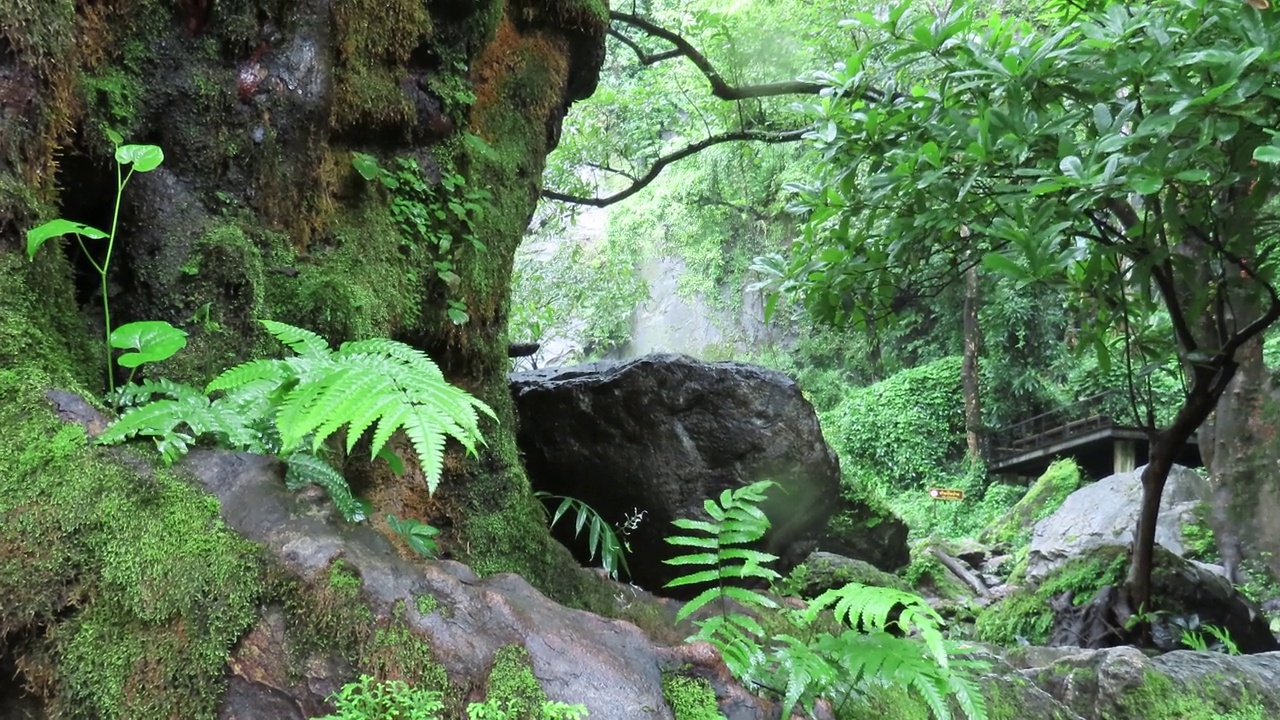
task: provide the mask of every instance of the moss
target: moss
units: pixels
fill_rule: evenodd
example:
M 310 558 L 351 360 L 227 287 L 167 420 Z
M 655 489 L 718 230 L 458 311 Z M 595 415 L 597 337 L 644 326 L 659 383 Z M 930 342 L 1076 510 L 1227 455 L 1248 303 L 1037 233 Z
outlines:
M 663 695 L 676 720 L 724 720 L 725 716 L 720 711 L 714 690 L 705 679 L 675 674 L 665 674 L 662 681 Z
M 1194 521 L 1182 526 L 1182 538 L 1186 551 L 1184 558 L 1210 563 L 1220 562 L 1215 535 L 1210 522 L 1211 508 L 1208 503 L 1199 502 L 1194 509 Z
M 900 577 L 882 571 L 863 561 L 849 559 L 837 562 L 821 559 L 810 559 L 794 568 L 780 586 L 784 594 L 793 594 L 802 597 L 813 597 L 827 589 L 841 587 L 850 583 L 890 588 L 906 591 L 910 590 L 910 585 Z
M 263 588 L 260 550 L 223 527 L 216 502 L 167 471 L 139 477 L 135 461 L 123 464 L 128 455 L 90 449 L 82 429 L 58 422 L 40 395 L 50 376 L 28 368 L 0 371 L 0 418 L 8 429 L 0 443 L 0 596 L 6 599 L 0 634 L 26 633 L 35 637 L 37 662 L 26 670 L 38 693 L 49 697 L 54 714 L 66 717 L 213 717 L 224 682 L 224 665 L 229 648 L 254 621 Z
M 1280 710 L 1280 705 L 1262 702 L 1264 688 L 1258 688 L 1253 691 L 1242 687 L 1237 678 L 1223 678 L 1220 682 L 1209 679 L 1193 687 L 1184 687 L 1167 677 L 1148 670 L 1141 684 L 1125 693 L 1119 698 L 1113 716 L 1119 720 L 1259 720 L 1276 717 Z
M 426 616 L 439 610 L 439 604 L 435 597 L 430 595 L 420 595 L 415 598 L 415 606 L 420 615 Z
M 329 123 L 336 130 L 372 127 L 407 127 L 416 123 L 416 111 L 409 97 L 400 87 L 413 52 L 432 37 L 434 28 L 424 3 L 419 0 L 337 0 L 332 6 L 339 60 L 334 73 L 334 99 Z
M 1031 529 L 1035 523 L 1047 517 L 1057 510 L 1071 493 L 1080 487 L 1082 480 L 1078 465 L 1070 458 L 1056 460 L 1032 485 L 1023 497 L 1009 512 L 982 535 L 982 541 L 991 544 L 1002 544 L 1020 548 L 1029 542 Z
M 498 649 L 486 685 L 486 701 L 508 711 L 508 716 L 516 718 L 537 718 L 548 699 L 533 673 L 528 654 L 523 647 L 511 645 Z
M 413 260 L 400 253 L 400 233 L 379 203 L 371 203 L 339 218 L 331 232 L 331 239 L 314 246 L 293 277 L 283 276 L 266 285 L 266 301 L 271 317 L 309 329 L 322 335 L 335 347 L 346 340 L 395 336 L 419 323 L 418 278 L 421 271 Z
M 0 28 L 0 37 L 7 41 L 17 55 L 42 68 L 46 68 L 69 55 L 74 48 L 76 20 L 76 0 L 42 0 L 35 2 L 28 0 L 0 0 L 0 17 L 5 17 L 5 23 Z
M 839 720 L 884 720 L 888 718 L 906 720 L 923 720 L 934 717 L 931 711 L 922 700 L 902 686 L 871 685 L 866 693 L 851 699 L 838 712 Z
M 980 640 L 1010 647 L 1016 646 L 1020 639 L 1038 645 L 1046 644 L 1054 615 L 1049 607 L 1049 599 L 1068 591 L 1073 593 L 1073 600 L 1077 605 L 1089 602 L 1103 586 L 1122 584 L 1127 571 L 1128 559 L 1125 547 L 1102 547 L 1091 556 L 1074 560 L 1051 573 L 1035 589 L 1021 588 L 1002 600 L 986 608 L 978 615 L 975 625 L 976 637 Z
M 942 599 L 951 600 L 962 599 L 973 595 L 972 591 L 965 586 L 960 580 L 940 563 L 930 550 L 928 543 L 922 543 L 913 548 L 911 562 L 901 573 L 910 587 L 927 589 Z
M 64 253 L 43 251 L 31 262 L 18 252 L 0 252 L 0 368 L 17 368 L 38 363 L 42 373 L 58 386 L 99 389 L 105 386 L 103 345 L 98 337 L 87 332 L 86 324 L 76 311 L 74 291 L 70 281 L 71 270 Z

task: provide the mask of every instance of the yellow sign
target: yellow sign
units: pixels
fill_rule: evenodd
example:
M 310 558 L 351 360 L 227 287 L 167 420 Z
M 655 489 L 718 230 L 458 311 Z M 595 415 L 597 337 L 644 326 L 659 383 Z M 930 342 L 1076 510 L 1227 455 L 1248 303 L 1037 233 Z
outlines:
M 928 492 L 931 498 L 937 500 L 960 501 L 964 499 L 964 491 L 956 489 L 932 488 Z

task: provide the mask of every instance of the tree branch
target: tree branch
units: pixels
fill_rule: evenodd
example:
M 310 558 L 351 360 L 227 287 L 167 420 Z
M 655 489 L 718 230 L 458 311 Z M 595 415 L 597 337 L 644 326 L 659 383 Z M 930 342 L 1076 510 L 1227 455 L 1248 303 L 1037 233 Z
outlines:
M 713 95 L 720 99 L 730 101 L 784 95 L 807 94 L 811 95 L 818 94 L 826 85 L 801 81 L 789 81 L 739 86 L 733 86 L 726 82 L 710 61 L 687 40 L 678 34 L 639 16 L 613 11 L 610 15 L 611 20 L 636 28 L 648 35 L 662 39 L 674 46 L 673 50 L 651 55 L 644 52 L 635 41 L 631 40 L 614 29 L 610 33 L 633 50 L 643 64 L 650 65 L 675 57 L 687 57 L 707 79 L 711 86 Z M 876 93 L 872 99 L 879 99 L 880 95 Z
M 624 190 L 603 198 L 580 197 L 551 190 L 542 190 L 542 197 L 551 200 L 595 207 L 605 207 L 625 199 L 635 194 L 654 181 L 665 167 L 712 146 L 728 142 L 751 141 L 770 143 L 781 143 L 799 141 L 808 132 L 807 128 L 778 133 L 748 130 L 725 133 L 711 136 L 657 159 L 646 173 Z
M 659 53 L 649 54 L 635 41 L 616 29 L 611 27 L 608 34 L 630 48 L 636 55 L 639 62 L 645 66 L 650 66 L 669 59 L 683 56 L 682 52 L 676 48 Z

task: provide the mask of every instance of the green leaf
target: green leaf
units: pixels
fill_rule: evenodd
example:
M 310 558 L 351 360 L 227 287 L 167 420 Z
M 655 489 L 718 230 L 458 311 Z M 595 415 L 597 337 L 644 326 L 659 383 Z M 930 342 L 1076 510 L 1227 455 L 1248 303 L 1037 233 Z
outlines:
M 387 446 L 379 450 L 376 456 L 386 461 L 389 467 L 395 475 L 402 476 L 405 472 L 405 467 L 401 458 Z
M 1094 104 L 1093 111 L 1094 122 L 1096 129 L 1100 132 L 1106 132 L 1112 126 L 1112 117 L 1109 108 L 1103 103 Z
M 1074 155 L 1070 155 L 1060 160 L 1059 167 L 1062 172 L 1069 177 L 1076 179 L 1084 179 L 1084 167 L 1080 158 Z
M 162 361 L 171 357 L 187 345 L 187 333 L 163 321 L 141 321 L 125 324 L 115 329 L 108 338 L 112 348 L 135 351 L 122 354 L 117 360 L 120 366 L 132 369 L 146 363 Z
M 1259 162 L 1271 164 L 1280 164 L 1280 146 L 1272 145 L 1266 145 L 1255 148 L 1252 158 Z
M 1127 186 L 1134 192 L 1143 195 L 1148 195 L 1158 193 L 1162 188 L 1164 183 L 1163 178 L 1154 175 L 1138 174 L 1133 174 L 1128 177 Z
M 163 151 L 158 146 L 150 145 L 119 145 L 115 151 L 115 160 L 122 165 L 132 164 L 133 170 L 144 173 L 153 170 L 163 162 Z
M 1004 255 L 997 253 L 989 253 L 983 256 L 982 263 L 986 269 L 1017 279 L 1025 279 L 1029 276 L 1026 270 L 1014 261 Z
M 376 159 L 371 155 L 359 152 L 353 152 L 352 165 L 363 178 L 367 181 L 373 181 L 383 172 Z M 399 185 L 389 174 L 387 177 L 394 185 L 387 185 L 393 189 Z
M 43 244 L 50 239 L 69 234 L 76 234 L 95 239 L 103 239 L 109 237 L 106 233 L 87 225 L 60 218 L 45 223 L 27 232 L 27 251 L 29 259 L 33 260 L 36 253 Z
M 110 128 L 104 128 L 103 132 L 111 143 L 115 146 L 120 146 L 123 142 L 123 137 L 117 132 Z
M 1200 183 L 1209 180 L 1211 176 L 1208 170 L 1200 168 L 1195 168 L 1182 171 L 1176 174 L 1174 178 L 1187 182 Z

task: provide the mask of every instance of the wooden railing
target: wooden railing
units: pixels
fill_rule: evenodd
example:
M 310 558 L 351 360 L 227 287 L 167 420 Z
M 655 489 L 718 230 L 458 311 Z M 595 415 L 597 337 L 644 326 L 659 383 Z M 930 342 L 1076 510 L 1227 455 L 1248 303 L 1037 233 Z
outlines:
M 1050 412 L 1035 416 L 997 430 L 992 436 L 993 460 L 996 462 L 1084 434 L 1114 426 L 1115 422 L 1104 410 L 1106 401 L 1114 395 L 1114 390 L 1083 399 Z

